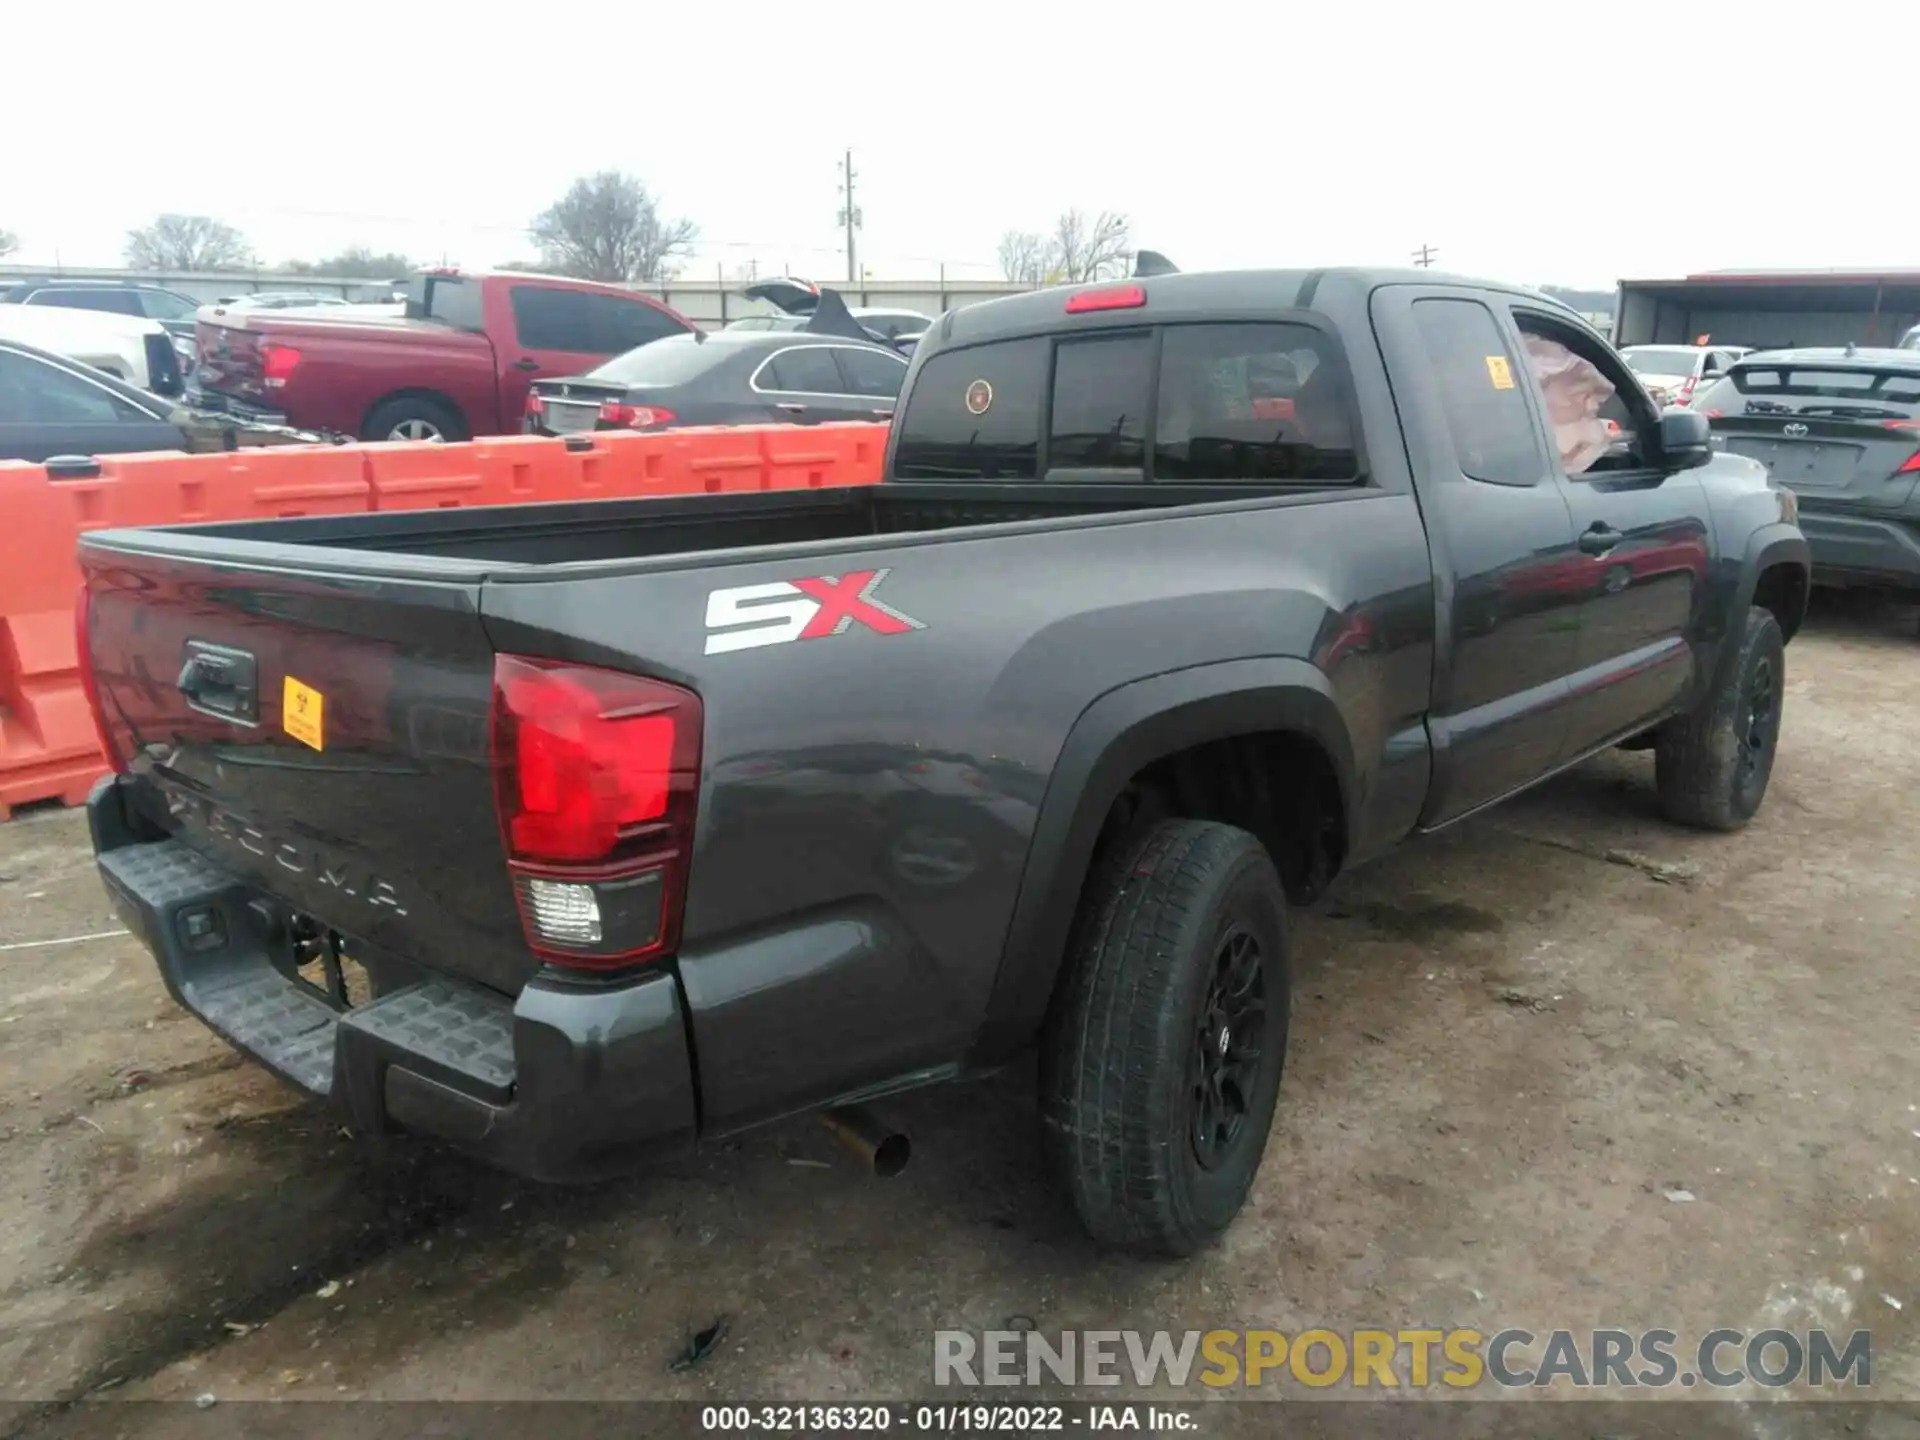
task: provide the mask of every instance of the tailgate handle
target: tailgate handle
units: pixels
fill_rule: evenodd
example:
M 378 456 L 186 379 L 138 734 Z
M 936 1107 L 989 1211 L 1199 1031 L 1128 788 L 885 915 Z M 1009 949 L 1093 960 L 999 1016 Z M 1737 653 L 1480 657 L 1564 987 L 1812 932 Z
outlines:
M 255 657 L 247 652 L 202 641 L 187 641 L 183 666 L 176 687 L 194 709 L 228 719 L 249 724 L 257 723 L 258 710 Z

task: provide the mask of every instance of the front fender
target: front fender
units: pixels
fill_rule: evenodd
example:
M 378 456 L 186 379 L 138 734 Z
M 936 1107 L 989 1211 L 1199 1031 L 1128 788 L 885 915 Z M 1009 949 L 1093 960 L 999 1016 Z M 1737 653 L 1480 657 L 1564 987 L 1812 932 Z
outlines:
M 1068 734 L 1042 800 L 987 1013 L 972 1059 L 993 1064 L 1024 1045 L 1044 1020 L 1089 865 L 1105 820 L 1129 780 L 1153 761 L 1196 745 L 1254 732 L 1285 730 L 1311 737 L 1332 760 L 1350 836 L 1356 832 L 1353 740 L 1324 673 L 1303 660 L 1274 657 L 1223 662 L 1163 673 L 1110 690 L 1084 711 Z
M 1766 570 L 1782 564 L 1794 565 L 1810 577 L 1811 557 L 1808 543 L 1797 525 L 1782 521 L 1761 527 L 1749 539 L 1743 560 L 1736 595 L 1738 603 L 1733 615 L 1737 620 L 1752 603 L 1759 578 Z M 1783 618 L 1783 628 L 1790 637 L 1797 629 L 1805 615 L 1811 587 L 1804 585 L 1797 592 L 1797 602 L 1791 615 Z

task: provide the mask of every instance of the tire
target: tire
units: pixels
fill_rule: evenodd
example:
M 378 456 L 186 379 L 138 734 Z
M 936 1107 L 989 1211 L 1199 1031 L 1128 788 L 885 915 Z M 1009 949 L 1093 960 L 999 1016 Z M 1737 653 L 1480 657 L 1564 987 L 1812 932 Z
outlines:
M 1698 828 L 1729 832 L 1744 827 L 1758 811 L 1767 789 L 1779 737 L 1784 697 L 1784 638 L 1775 615 L 1762 607 L 1748 609 L 1736 654 L 1721 685 L 1692 713 L 1663 726 L 1656 744 L 1656 781 L 1662 809 L 1670 820 Z
M 1087 1231 L 1102 1245 L 1144 1254 L 1187 1256 L 1219 1237 L 1246 1200 L 1266 1146 L 1284 1064 L 1290 1006 L 1285 896 L 1271 861 L 1257 838 L 1232 826 L 1163 819 L 1114 848 L 1089 880 L 1068 958 L 1069 972 L 1046 1029 L 1041 1060 L 1041 1101 L 1047 1144 Z
M 378 405 L 369 414 L 360 439 L 365 441 L 418 440 L 464 441 L 470 438 L 466 424 L 457 411 L 445 403 L 423 397 L 401 397 Z

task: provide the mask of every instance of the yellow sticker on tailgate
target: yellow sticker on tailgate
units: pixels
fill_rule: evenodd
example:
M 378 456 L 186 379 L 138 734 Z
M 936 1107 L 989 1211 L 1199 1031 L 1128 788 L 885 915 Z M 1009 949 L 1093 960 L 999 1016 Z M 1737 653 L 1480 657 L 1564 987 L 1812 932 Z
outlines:
M 290 675 L 285 678 L 283 690 L 283 728 L 287 734 L 316 751 L 324 751 L 324 695 Z
M 1514 388 L 1514 381 L 1509 360 L 1506 356 L 1494 355 L 1484 357 L 1493 389 L 1506 390 Z

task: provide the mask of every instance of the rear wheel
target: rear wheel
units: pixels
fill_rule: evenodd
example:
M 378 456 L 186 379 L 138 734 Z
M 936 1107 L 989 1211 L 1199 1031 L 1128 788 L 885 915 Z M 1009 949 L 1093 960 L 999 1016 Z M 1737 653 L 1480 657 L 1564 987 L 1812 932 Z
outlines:
M 1671 820 L 1702 828 L 1729 831 L 1744 827 L 1759 809 L 1769 782 L 1781 726 L 1784 696 L 1784 638 L 1776 616 L 1762 607 L 1749 608 L 1734 658 L 1721 685 L 1695 712 L 1663 726 L 1656 743 L 1656 779 L 1663 811 Z
M 360 438 L 367 441 L 462 441 L 469 438 L 464 420 L 450 405 L 424 397 L 401 397 L 378 405 L 369 415 Z
M 1042 1099 L 1049 1143 L 1084 1225 L 1101 1244 L 1151 1254 L 1188 1255 L 1217 1238 L 1241 1210 L 1265 1151 L 1284 1063 L 1289 1013 L 1289 974 L 1284 895 L 1271 861 L 1257 838 L 1232 826 L 1167 819 L 1113 850 L 1088 885 L 1062 995 L 1050 1020 L 1042 1058 Z

